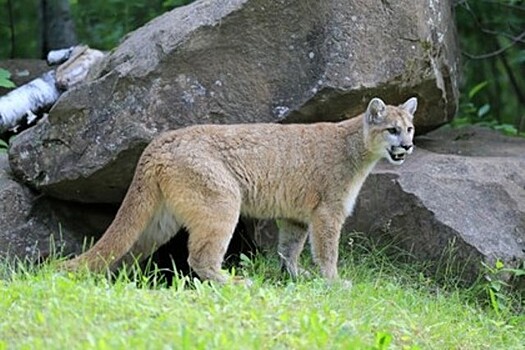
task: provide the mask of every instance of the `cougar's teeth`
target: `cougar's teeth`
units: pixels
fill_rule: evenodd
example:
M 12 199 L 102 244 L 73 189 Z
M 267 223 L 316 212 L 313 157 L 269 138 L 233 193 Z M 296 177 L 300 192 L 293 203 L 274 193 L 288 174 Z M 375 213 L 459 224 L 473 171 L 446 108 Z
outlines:
M 397 162 L 405 160 L 406 154 L 406 152 L 398 153 L 394 153 L 394 152 L 389 150 L 388 152 L 390 156 L 393 161 Z
M 392 158 L 395 160 L 400 160 L 405 158 L 405 154 L 393 154 Z

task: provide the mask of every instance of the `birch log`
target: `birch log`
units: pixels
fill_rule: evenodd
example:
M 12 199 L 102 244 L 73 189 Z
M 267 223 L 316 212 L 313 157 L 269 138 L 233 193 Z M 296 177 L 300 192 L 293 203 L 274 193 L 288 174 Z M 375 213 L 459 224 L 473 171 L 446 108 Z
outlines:
M 49 54 L 48 59 L 51 62 L 55 61 L 59 62 L 68 56 L 67 60 L 56 69 L 48 72 L 36 79 L 10 92 L 4 96 L 0 97 L 0 134 L 10 130 L 15 130 L 26 116 L 29 124 L 36 118 L 35 113 L 47 109 L 52 106 L 63 92 L 80 83 L 85 79 L 91 67 L 97 63 L 104 57 L 104 53 L 100 51 L 88 48 L 87 46 L 78 46 L 76 47 L 62 50 L 58 50 Z
M 0 98 L 0 133 L 14 128 L 20 123 L 24 116 L 29 116 L 29 119 L 34 119 L 34 114 L 40 110 L 49 107 L 57 100 L 61 93 L 56 86 L 55 71 L 49 71 L 38 78 L 10 92 L 6 95 Z M 33 120 L 27 120 L 30 122 Z

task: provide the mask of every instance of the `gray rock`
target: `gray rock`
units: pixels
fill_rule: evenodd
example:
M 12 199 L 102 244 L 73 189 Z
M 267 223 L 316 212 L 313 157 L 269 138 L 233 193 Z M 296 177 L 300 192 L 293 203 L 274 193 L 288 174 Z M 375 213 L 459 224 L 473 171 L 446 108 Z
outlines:
M 381 163 L 365 182 L 353 215 L 345 224 L 345 231 L 360 231 L 383 242 L 390 242 L 412 253 L 418 260 L 443 264 L 452 256 L 464 280 L 472 280 L 479 274 L 482 261 L 492 264 L 497 258 L 513 266 L 525 260 L 525 139 L 506 137 L 488 129 L 470 127 L 459 129 L 442 128 L 417 140 L 418 147 L 410 158 L 400 168 Z
M 24 246 L 19 241 L 17 236 L 10 233 L 10 228 L 28 224 L 27 219 L 30 214 L 31 204 L 34 197 L 30 190 L 19 184 L 11 178 L 6 154 L 0 154 L 0 214 L 2 231 L 0 234 L 0 252 L 5 254 L 9 251 L 27 251 L 33 249 L 32 245 L 28 246 Z
M 457 103 L 457 49 L 451 1 L 423 0 L 368 2 L 353 0 L 316 1 L 312 0 L 237 0 L 233 1 L 200 1 L 164 14 L 131 34 L 90 75 L 90 81 L 63 94 L 47 118 L 15 139 L 10 151 L 10 161 L 16 176 L 38 189 L 57 198 L 82 202 L 99 202 L 118 203 L 122 198 L 131 179 L 138 156 L 153 136 L 164 130 L 200 123 L 304 122 L 339 119 L 360 113 L 371 96 L 380 96 L 390 103 L 400 103 L 413 94 L 419 97 L 419 110 L 416 122 L 419 131 L 429 130 L 444 123 L 454 115 Z
M 6 154 L 0 154 L 0 259 L 15 259 L 34 261 L 48 256 L 54 252 L 66 254 L 81 251 L 84 243 L 84 237 L 98 238 L 112 218 L 114 210 L 106 210 L 109 208 L 91 207 L 75 204 L 65 203 L 40 196 L 14 180 L 10 171 Z

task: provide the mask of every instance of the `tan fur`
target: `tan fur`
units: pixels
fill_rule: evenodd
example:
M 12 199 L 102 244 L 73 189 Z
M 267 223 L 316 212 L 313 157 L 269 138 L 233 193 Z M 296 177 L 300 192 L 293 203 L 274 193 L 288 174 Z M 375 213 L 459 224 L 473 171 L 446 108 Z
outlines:
M 176 234 L 182 226 L 189 230 L 189 264 L 201 278 L 222 282 L 227 281 L 220 269 L 223 258 L 240 215 L 262 218 L 280 218 L 279 254 L 283 265 L 294 278 L 298 272 L 297 259 L 309 234 L 314 258 L 325 278 L 331 280 L 337 278 L 338 245 L 341 228 L 346 217 L 351 214 L 358 193 L 364 181 L 378 160 L 384 156 L 394 163 L 402 163 L 405 154 L 411 153 L 413 132 L 412 117 L 417 102 L 414 97 L 399 107 L 387 106 L 377 98 L 371 101 L 366 112 L 358 117 L 337 123 L 320 123 L 307 125 L 257 124 L 233 125 L 199 125 L 164 133 L 151 142 L 142 154 L 129 190 L 113 222 L 101 238 L 90 250 L 63 265 L 68 269 L 75 269 L 85 265 L 91 270 L 115 269 L 126 257 L 146 257 Z

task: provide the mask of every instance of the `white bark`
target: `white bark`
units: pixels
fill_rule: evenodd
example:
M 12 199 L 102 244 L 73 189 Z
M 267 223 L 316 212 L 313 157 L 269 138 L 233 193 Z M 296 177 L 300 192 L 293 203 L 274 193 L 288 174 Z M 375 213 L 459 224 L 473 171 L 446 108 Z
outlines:
M 59 62 L 65 59 L 68 59 L 54 71 L 49 71 L 38 78 L 8 93 L 7 95 L 0 97 L 0 134 L 8 130 L 16 128 L 26 115 L 29 123 L 36 119 L 34 114 L 53 105 L 59 97 L 63 91 L 68 89 L 77 84 L 81 83 L 86 77 L 91 67 L 100 61 L 104 57 L 104 53 L 100 51 L 91 49 L 86 46 L 78 46 L 73 48 L 54 51 L 49 53 L 48 61 Z
M 55 50 L 49 51 L 47 55 L 47 62 L 49 65 L 53 65 L 60 64 L 66 61 L 70 58 L 71 54 L 73 51 L 74 47 L 70 47 L 70 48 Z
M 14 127 L 19 124 L 23 117 L 27 115 L 31 116 L 39 110 L 51 106 L 57 100 L 61 93 L 56 86 L 54 70 L 44 74 L 40 77 L 8 93 L 7 95 L 0 97 L 0 134 Z

